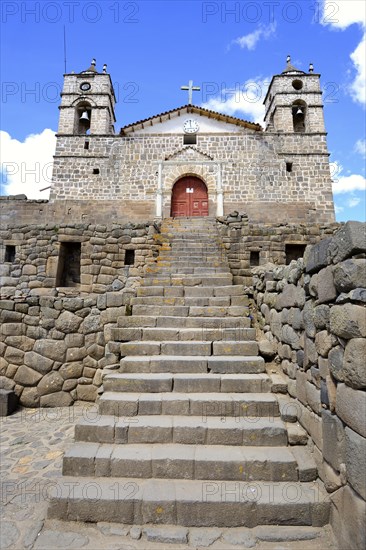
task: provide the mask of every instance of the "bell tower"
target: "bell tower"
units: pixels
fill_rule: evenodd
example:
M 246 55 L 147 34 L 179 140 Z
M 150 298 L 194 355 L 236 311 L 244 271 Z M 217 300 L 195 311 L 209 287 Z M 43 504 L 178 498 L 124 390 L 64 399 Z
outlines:
M 307 73 L 296 68 L 291 64 L 291 58 L 287 55 L 287 64 L 282 73 L 273 76 L 264 101 L 265 109 L 265 126 L 264 139 L 272 145 L 277 154 L 279 173 L 276 188 L 273 192 L 274 196 L 281 194 L 286 200 L 288 211 L 299 212 L 306 212 L 306 218 L 312 221 L 329 223 L 334 221 L 334 208 L 329 160 L 323 111 L 322 93 L 320 83 L 320 75 L 315 73 L 311 62 Z M 298 213 L 299 218 L 305 215 Z
M 61 100 L 58 133 L 60 135 L 109 135 L 114 134 L 115 113 L 114 110 L 116 101 L 113 86 L 110 75 L 107 72 L 107 65 L 104 65 L 101 74 L 96 70 L 96 60 L 93 59 L 91 65 L 88 69 L 77 74 L 73 73 L 64 75 L 64 86 L 61 95 Z
M 309 64 L 309 73 L 297 69 L 292 65 L 290 56 L 287 56 L 287 65 L 282 73 L 273 77 L 264 101 L 265 109 L 265 114 L 266 132 L 272 132 L 302 134 L 317 133 L 325 133 L 322 98 L 322 92 L 320 86 L 320 75 L 314 73 L 314 69 L 312 63 Z

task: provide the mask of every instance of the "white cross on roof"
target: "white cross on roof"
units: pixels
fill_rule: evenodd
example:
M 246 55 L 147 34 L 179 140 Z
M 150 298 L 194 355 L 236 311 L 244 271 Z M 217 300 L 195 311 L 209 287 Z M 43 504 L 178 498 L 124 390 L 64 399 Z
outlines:
M 188 104 L 191 105 L 192 103 L 192 99 L 193 91 L 200 91 L 201 89 L 200 87 L 194 86 L 193 87 L 193 82 L 194 81 L 190 80 L 188 86 L 186 85 L 181 87 L 181 90 L 187 90 L 188 92 Z

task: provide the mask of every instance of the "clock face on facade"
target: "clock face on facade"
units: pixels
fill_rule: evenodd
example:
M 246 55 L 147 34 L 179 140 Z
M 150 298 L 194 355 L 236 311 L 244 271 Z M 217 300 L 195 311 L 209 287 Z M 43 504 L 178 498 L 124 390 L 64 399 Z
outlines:
M 82 91 L 86 91 L 90 90 L 91 86 L 92 85 L 88 82 L 84 82 L 80 84 L 80 88 Z
M 199 129 L 199 127 L 198 122 L 193 119 L 188 119 L 184 122 L 183 127 L 184 132 L 190 134 L 197 133 Z

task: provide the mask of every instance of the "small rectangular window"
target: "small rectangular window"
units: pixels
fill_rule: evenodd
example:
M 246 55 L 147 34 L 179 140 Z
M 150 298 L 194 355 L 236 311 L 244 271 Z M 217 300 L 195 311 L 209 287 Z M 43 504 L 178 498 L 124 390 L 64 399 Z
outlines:
M 192 144 L 196 144 L 197 142 L 197 136 L 195 135 L 184 135 L 184 139 L 183 144 L 185 145 Z
M 13 263 L 15 260 L 16 249 L 15 245 L 5 245 L 5 252 L 4 261 L 6 262 Z
M 93 174 L 96 175 L 98 175 L 100 172 L 99 168 L 94 168 L 93 170 Z
M 251 251 L 250 254 L 250 266 L 259 266 L 260 256 L 260 252 L 258 251 Z
M 285 247 L 286 261 L 286 265 L 290 264 L 292 260 L 296 260 L 303 257 L 306 246 L 306 244 L 286 244 Z
M 293 167 L 293 163 L 291 162 L 286 162 L 286 171 L 288 172 L 292 172 Z
M 126 250 L 125 255 L 125 265 L 134 265 L 135 261 L 135 250 Z
M 61 242 L 60 247 L 58 265 L 56 280 L 56 286 L 65 287 L 72 287 L 77 286 L 80 282 L 80 272 L 81 250 L 81 242 Z
M 87 150 L 89 150 L 89 141 L 85 141 L 84 145 L 84 149 Z

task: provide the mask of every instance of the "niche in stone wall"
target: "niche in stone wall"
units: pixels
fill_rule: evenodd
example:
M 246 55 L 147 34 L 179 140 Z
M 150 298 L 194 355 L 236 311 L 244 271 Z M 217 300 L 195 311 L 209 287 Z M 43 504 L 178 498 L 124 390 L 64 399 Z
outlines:
M 80 271 L 81 249 L 81 242 L 61 242 L 60 245 L 59 256 L 56 279 L 56 286 L 61 287 L 72 287 L 77 286 L 80 282 Z
M 306 244 L 293 243 L 291 244 L 287 244 L 285 245 L 286 265 L 290 264 L 292 260 L 298 260 L 298 259 L 303 257 L 306 246 Z
M 250 266 L 254 267 L 255 266 L 259 266 L 260 264 L 260 251 L 250 251 Z
M 15 262 L 16 249 L 15 245 L 5 245 L 4 258 L 4 262 L 13 263 Z
M 135 261 L 135 249 L 125 250 L 125 259 L 124 263 L 126 266 L 130 265 L 134 265 Z

